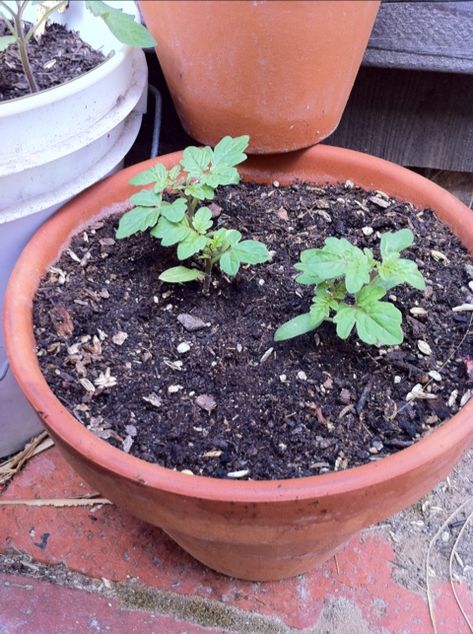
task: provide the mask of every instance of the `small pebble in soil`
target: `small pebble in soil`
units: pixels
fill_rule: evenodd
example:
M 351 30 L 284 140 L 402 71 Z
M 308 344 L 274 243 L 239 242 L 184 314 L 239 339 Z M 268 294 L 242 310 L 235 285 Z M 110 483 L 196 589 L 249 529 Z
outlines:
M 128 333 L 121 331 L 120 331 L 113 335 L 112 339 L 113 343 L 121 347 L 128 337 Z
M 186 342 L 181 342 L 177 347 L 177 351 L 179 354 L 183 354 L 188 352 L 191 348 L 190 344 Z
M 206 394 L 200 394 L 196 399 L 196 404 L 202 409 L 206 411 L 210 414 L 217 406 L 217 404 L 213 396 Z
M 227 477 L 232 479 L 236 479 L 243 478 L 249 475 L 250 471 L 247 469 L 244 470 L 241 470 L 227 473 Z
M 421 353 L 425 355 L 430 355 L 432 354 L 432 350 L 429 344 L 423 340 L 418 340 L 417 345 Z
M 211 324 L 206 323 L 201 319 L 197 317 L 190 314 L 182 313 L 177 316 L 177 319 L 186 330 L 190 332 L 196 331 L 207 327 Z
M 169 394 L 173 394 L 183 390 L 183 386 L 181 385 L 172 385 L 168 386 L 168 392 Z

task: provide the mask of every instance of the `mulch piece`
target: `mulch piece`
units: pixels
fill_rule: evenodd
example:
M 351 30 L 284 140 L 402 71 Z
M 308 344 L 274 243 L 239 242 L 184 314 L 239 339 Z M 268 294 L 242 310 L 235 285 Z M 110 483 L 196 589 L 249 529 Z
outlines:
M 348 184 L 321 188 L 303 183 L 288 187 L 239 184 L 218 191 L 215 201 L 222 211 L 215 223 L 239 229 L 247 237 L 264 241 L 274 253 L 271 261 L 263 265 L 243 268 L 233 281 L 216 272 L 209 297 L 204 297 L 198 283 L 171 286 L 158 281 L 159 272 L 177 264 L 173 250 L 160 247 L 158 241 L 146 234 L 115 242 L 116 216 L 96 223 L 78 235 L 41 283 L 34 305 L 34 321 L 40 366 L 52 390 L 83 424 L 113 445 L 147 461 L 175 469 L 219 478 L 264 479 L 296 478 L 340 470 L 376 460 L 407 447 L 455 414 L 472 390 L 471 312 L 454 312 L 452 308 L 473 300 L 468 284 L 473 277 L 470 255 L 430 210 L 420 210 L 378 192 L 367 192 Z M 312 289 L 296 284 L 294 265 L 303 249 L 322 245 L 326 236 L 344 237 L 379 254 L 379 233 L 411 227 L 416 243 L 403 253 L 416 261 L 428 284 L 424 293 L 403 285 L 392 290 L 389 297 L 403 313 L 404 343 L 395 347 L 368 346 L 352 335 L 345 341 L 337 339 L 333 324 L 325 323 L 316 332 L 279 344 L 272 340 L 277 326 L 309 308 Z M 405 401 L 414 386 L 423 386 L 431 398 Z

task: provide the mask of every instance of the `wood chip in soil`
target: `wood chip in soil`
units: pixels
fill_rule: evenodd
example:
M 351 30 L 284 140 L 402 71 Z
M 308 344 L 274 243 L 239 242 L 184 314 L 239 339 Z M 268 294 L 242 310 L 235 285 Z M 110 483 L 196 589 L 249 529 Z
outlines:
M 147 461 L 177 470 L 219 478 L 260 479 L 298 478 L 344 469 L 379 459 L 411 445 L 458 411 L 471 395 L 473 383 L 470 312 L 454 312 L 453 307 L 472 302 L 473 269 L 469 255 L 456 238 L 427 210 L 419 210 L 377 192 L 366 192 L 348 184 L 323 188 L 299 183 L 289 187 L 241 185 L 218 190 L 215 202 L 222 210 L 215 225 L 238 228 L 245 237 L 264 241 L 274 253 L 271 262 L 255 267 L 244 267 L 233 282 L 216 273 L 209 298 L 203 296 L 197 283 L 173 286 L 158 281 L 159 272 L 177 263 L 173 252 L 145 233 L 117 243 L 113 240 L 118 218 L 101 221 L 79 234 L 42 282 L 34 304 L 34 319 L 39 361 L 49 386 L 83 424 L 109 443 Z M 424 293 L 403 285 L 392 290 L 389 297 L 402 312 L 406 340 L 397 347 L 367 346 L 352 335 L 346 342 L 337 339 L 333 325 L 326 322 L 316 332 L 277 345 L 273 340 L 274 331 L 283 322 L 309 309 L 311 290 L 296 283 L 293 265 L 304 248 L 322 246 L 326 236 L 344 237 L 379 254 L 379 233 L 411 227 L 416 242 L 405 254 L 417 262 L 428 283 Z M 188 329 L 181 315 L 191 315 L 201 327 Z

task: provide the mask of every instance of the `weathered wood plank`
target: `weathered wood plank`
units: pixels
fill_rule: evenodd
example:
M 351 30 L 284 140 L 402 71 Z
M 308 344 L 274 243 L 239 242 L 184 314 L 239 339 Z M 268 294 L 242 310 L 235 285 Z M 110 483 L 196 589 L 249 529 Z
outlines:
M 473 172 L 473 75 L 413 71 L 363 67 L 360 71 L 346 109 L 338 129 L 324 142 L 370 153 L 404 165 Z
M 363 63 L 370 66 L 396 68 L 427 70 L 461 73 L 473 73 L 473 1 L 453 2 L 431 2 L 393 2 L 382 4 L 370 39 Z

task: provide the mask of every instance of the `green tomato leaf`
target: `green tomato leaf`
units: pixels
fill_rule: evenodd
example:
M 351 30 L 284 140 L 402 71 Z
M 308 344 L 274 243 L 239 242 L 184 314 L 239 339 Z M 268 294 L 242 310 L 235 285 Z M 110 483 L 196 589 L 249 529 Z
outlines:
M 239 137 L 234 138 L 227 136 L 221 139 L 218 144 L 214 147 L 212 164 L 215 166 L 217 165 L 234 166 L 242 162 L 247 158 L 243 151 L 248 147 L 249 141 L 249 135 L 244 135 Z
M 381 238 L 380 249 L 383 260 L 392 254 L 399 254 L 402 250 L 412 245 L 414 241 L 414 237 L 412 231 L 406 228 L 395 232 L 388 232 L 383 234 Z
M 294 265 L 295 269 L 303 272 L 296 277 L 296 281 L 300 284 L 309 285 L 318 285 L 323 281 L 321 277 L 314 272 L 314 268 L 311 264 L 311 257 L 319 251 L 318 249 L 308 249 L 301 252 L 300 257 L 300 261 Z
M 185 239 L 179 242 L 177 249 L 177 256 L 179 260 L 184 260 L 189 258 L 201 251 L 204 250 L 208 243 L 208 238 L 200 235 L 194 231 L 190 230 L 190 232 Z
M 236 276 L 239 270 L 240 266 L 240 260 L 238 256 L 233 249 L 229 249 L 222 254 L 219 260 L 219 265 L 221 270 L 229 276 L 232 277 Z
M 269 260 L 269 253 L 265 244 L 255 240 L 244 240 L 235 244 L 232 250 L 241 262 L 247 264 L 260 264 Z
M 193 281 L 198 280 L 202 280 L 205 276 L 203 272 L 197 269 L 193 269 L 182 266 L 177 266 L 166 270 L 158 276 L 160 280 L 169 283 L 181 283 Z
M 214 188 L 220 185 L 223 186 L 232 184 L 236 184 L 240 182 L 240 176 L 238 170 L 234 167 L 221 164 L 213 164 L 210 169 L 210 172 L 202 176 L 202 182 Z
M 153 167 L 137 174 L 128 182 L 131 184 L 141 186 L 139 185 L 155 184 L 155 192 L 158 193 L 157 189 L 162 185 L 162 190 L 164 190 L 167 185 L 167 178 L 168 174 L 166 168 L 160 163 L 156 163 Z
M 325 239 L 325 246 L 321 249 L 313 249 L 307 257 L 307 265 L 306 270 L 324 280 L 333 279 L 345 275 L 345 287 L 349 293 L 357 293 L 363 285 L 369 282 L 372 268 L 368 256 L 360 249 L 352 245 L 345 239 L 331 238 Z
M 401 327 L 402 319 L 402 314 L 394 305 L 388 302 L 378 301 L 386 291 L 375 284 L 371 284 L 360 291 L 356 296 L 356 324 L 358 336 L 366 343 L 371 344 L 398 345 L 403 341 L 403 335 Z
M 232 229 L 224 229 L 224 235 L 225 239 L 229 245 L 235 246 L 236 244 L 240 242 L 242 236 L 240 232 L 236 230 Z
M 185 240 L 191 231 L 185 219 L 179 223 L 175 223 L 171 222 L 162 216 L 157 225 L 151 232 L 151 236 L 161 239 L 162 246 L 171 246 Z
M 214 198 L 214 192 L 213 188 L 205 184 L 199 183 L 194 183 L 185 187 L 185 194 L 199 200 L 210 200 Z
M 160 194 L 156 194 L 153 190 L 145 190 L 138 192 L 130 197 L 129 202 L 135 206 L 150 207 L 159 207 L 162 203 L 162 197 Z
M 169 170 L 168 175 L 168 181 L 172 183 L 173 182 L 178 178 L 181 172 L 181 166 L 178 164 Z
M 178 198 L 172 203 L 163 202 L 161 212 L 164 217 L 168 220 L 173 223 L 178 223 L 182 221 L 186 214 L 187 208 L 187 204 L 185 198 Z
M 85 4 L 94 16 L 102 18 L 105 23 L 116 38 L 121 42 L 130 46 L 139 48 L 152 47 L 156 46 L 156 41 L 146 28 L 135 21 L 134 16 L 124 13 L 122 9 L 113 8 L 100 0 L 86 0 Z
M 320 323 L 328 317 L 330 313 L 330 308 L 338 308 L 338 302 L 335 301 L 331 292 L 330 292 L 325 284 L 321 284 L 316 288 L 311 307 L 309 312 L 313 315 L 314 319 Z
M 136 207 L 123 215 L 120 219 L 118 228 L 116 232 L 116 239 L 122 239 L 128 237 L 138 232 L 143 231 L 156 225 L 160 214 L 160 208 L 140 207 Z
M 323 320 L 318 320 L 311 312 L 309 313 L 301 314 L 281 325 L 276 331 L 274 337 L 274 341 L 281 341 L 293 338 L 304 334 L 317 328 Z
M 16 43 L 17 39 L 15 36 L 11 35 L 0 36 L 0 53 L 5 51 L 9 48 L 8 47 Z
M 386 289 L 374 281 L 364 287 L 357 293 L 355 297 L 357 305 L 362 307 L 380 299 L 386 294 Z
M 403 283 L 407 283 L 414 288 L 421 290 L 425 290 L 425 280 L 422 274 L 419 270 L 415 262 L 407 259 L 401 258 L 395 253 L 386 257 L 382 263 L 378 264 L 377 268 L 383 287 L 387 290 Z
M 395 345 L 402 343 L 403 339 L 403 334 L 401 326 L 402 320 L 402 314 L 394 305 L 388 302 L 377 301 L 365 307 L 361 310 L 357 310 L 356 317 L 356 326 L 358 335 L 365 343 L 372 344 Z
M 204 172 L 209 166 L 213 156 L 212 148 L 208 147 L 200 148 L 189 146 L 183 152 L 183 157 L 180 163 L 189 176 L 196 178 L 200 178 Z
M 192 223 L 193 226 L 196 231 L 204 235 L 212 225 L 212 213 L 208 207 L 201 207 L 195 214 Z
M 356 322 L 356 308 L 353 306 L 345 304 L 341 304 L 332 320 L 336 325 L 336 331 L 338 336 L 344 340 L 348 338 Z

